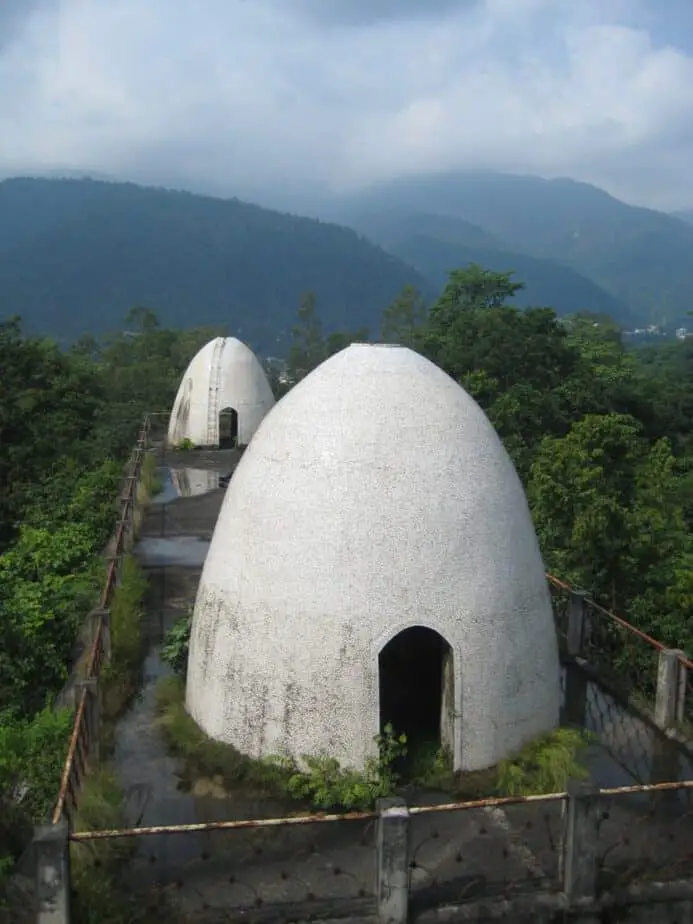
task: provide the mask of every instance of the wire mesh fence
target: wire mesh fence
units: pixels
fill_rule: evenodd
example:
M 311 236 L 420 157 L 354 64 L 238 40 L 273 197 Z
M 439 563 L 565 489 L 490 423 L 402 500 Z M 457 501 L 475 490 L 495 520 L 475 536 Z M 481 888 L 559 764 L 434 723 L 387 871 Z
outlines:
M 643 702 L 652 702 L 656 693 L 659 653 L 665 646 L 593 601 L 587 600 L 587 630 L 584 637 L 584 657 L 605 680 L 632 696 L 639 696 Z
M 551 891 L 560 889 L 560 855 L 562 839 L 563 795 L 557 795 L 538 802 L 505 802 L 491 799 L 487 805 L 459 806 L 454 812 L 439 806 L 431 810 L 412 808 L 409 857 L 409 883 L 411 895 L 417 905 L 424 906 L 449 902 L 457 903 L 476 899 L 511 895 L 532 890 Z
M 570 586 L 552 575 L 547 574 L 547 579 L 551 596 L 556 631 L 560 650 L 564 655 L 567 651 L 569 616 Z
M 600 798 L 600 813 L 598 827 L 598 855 L 599 887 L 601 891 L 622 887 L 637 882 L 651 881 L 662 882 L 693 877 L 693 801 L 691 789 L 682 787 L 660 790 L 613 793 Z
M 586 692 L 584 728 L 593 735 L 612 758 L 632 780 L 644 784 L 652 782 L 652 774 L 653 750 L 657 742 L 657 734 L 653 728 L 630 710 L 614 696 L 595 684 L 589 684 Z
M 216 911 L 241 916 L 250 913 L 275 913 L 291 908 L 291 916 L 306 919 L 319 915 L 322 909 L 338 904 L 340 908 L 357 910 L 373 904 L 375 893 L 375 816 L 366 813 L 352 816 L 300 816 L 292 818 L 222 822 L 169 829 L 135 829 L 117 839 L 122 844 L 131 840 L 131 851 L 121 847 L 123 863 L 128 863 L 127 880 L 131 888 L 156 897 L 171 910 L 172 920 L 197 920 L 196 916 Z M 116 840 L 106 832 L 72 833 L 72 852 L 90 852 L 95 863 L 104 842 Z

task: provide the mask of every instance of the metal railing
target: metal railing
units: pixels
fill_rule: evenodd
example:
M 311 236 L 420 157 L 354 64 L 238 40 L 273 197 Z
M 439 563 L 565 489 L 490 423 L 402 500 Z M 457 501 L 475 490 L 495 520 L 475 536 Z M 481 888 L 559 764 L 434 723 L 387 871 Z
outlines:
M 648 883 L 657 883 L 653 893 L 662 893 L 663 884 L 681 880 L 693 890 L 693 780 L 598 789 L 580 783 L 563 792 L 425 805 L 407 805 L 403 799 L 383 800 L 374 811 L 215 821 L 205 823 L 72 832 L 63 822 L 61 844 L 65 857 L 70 848 L 97 850 L 99 843 L 121 839 L 145 843 L 159 839 L 188 840 L 185 849 L 164 848 L 147 856 L 140 850 L 141 879 L 150 896 L 159 889 L 163 903 L 172 890 L 188 906 L 198 900 L 205 909 L 240 915 L 279 907 L 297 918 L 311 909 L 369 901 L 381 920 L 397 920 L 388 899 L 397 889 L 418 908 L 501 902 L 512 920 L 507 902 L 540 902 L 559 900 L 569 908 L 603 901 L 607 892 L 623 903 L 623 889 L 636 886 L 642 902 Z M 48 871 L 56 868 L 55 840 L 44 856 L 40 850 L 36 861 Z M 130 850 L 119 863 L 134 865 L 127 881 L 138 887 L 137 861 Z M 221 838 L 211 850 L 208 839 L 213 834 Z M 60 867 L 69 877 L 69 862 Z M 62 889 L 69 893 L 69 881 L 63 881 Z M 477 919 L 470 910 L 465 920 Z
M 81 678 L 77 683 L 77 699 L 74 720 L 56 802 L 51 820 L 56 825 L 65 813 L 70 814 L 74 808 L 89 761 L 98 752 L 101 720 L 101 695 L 99 681 L 103 664 L 110 659 L 110 606 L 119 581 L 124 558 L 134 542 L 136 523 L 137 489 L 151 429 L 150 415 L 146 415 L 130 460 L 120 496 L 120 513 L 113 538 L 105 579 L 98 607 L 90 613 L 91 629 L 91 644 Z
M 636 677 L 641 695 L 650 696 L 656 692 L 660 655 L 669 649 L 661 642 L 593 600 L 589 595 L 551 574 L 547 573 L 552 599 L 557 633 L 562 650 L 572 657 L 579 653 L 604 679 L 613 681 L 618 686 L 632 686 Z M 580 606 L 584 608 L 584 626 L 579 638 L 570 638 L 571 606 Z M 687 668 L 693 666 L 683 652 L 676 652 L 682 678 Z

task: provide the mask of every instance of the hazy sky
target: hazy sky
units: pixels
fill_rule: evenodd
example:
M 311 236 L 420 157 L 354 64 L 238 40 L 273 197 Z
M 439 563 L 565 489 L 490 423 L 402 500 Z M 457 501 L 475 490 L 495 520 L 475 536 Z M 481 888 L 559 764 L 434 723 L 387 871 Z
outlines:
M 665 208 L 693 206 L 693 0 L 0 0 L 0 174 L 63 169 L 86 169 L 112 175 L 272 201 L 273 196 L 349 190 L 386 178 L 422 172 L 480 167 L 588 180 L 630 201 Z

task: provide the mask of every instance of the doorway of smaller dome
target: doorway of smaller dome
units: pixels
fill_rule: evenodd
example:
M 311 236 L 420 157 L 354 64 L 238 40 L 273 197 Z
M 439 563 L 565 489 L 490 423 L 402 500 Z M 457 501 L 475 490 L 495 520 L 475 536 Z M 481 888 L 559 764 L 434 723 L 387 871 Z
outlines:
M 221 410 L 219 416 L 219 449 L 225 449 L 236 448 L 238 441 L 238 414 L 236 410 L 230 406 Z
M 443 755 L 452 756 L 454 741 L 454 683 L 453 652 L 446 640 L 434 630 L 417 626 L 402 631 L 387 643 L 379 653 L 379 705 L 381 734 L 389 724 L 397 735 L 407 734 L 407 753 L 396 769 L 405 780 L 420 779 L 426 777 Z

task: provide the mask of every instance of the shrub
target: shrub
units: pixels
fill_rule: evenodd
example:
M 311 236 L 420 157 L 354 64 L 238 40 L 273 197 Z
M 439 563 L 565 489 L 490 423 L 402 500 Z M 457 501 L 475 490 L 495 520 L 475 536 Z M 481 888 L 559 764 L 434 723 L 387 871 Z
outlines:
M 0 894 L 14 865 L 26 847 L 31 837 L 33 823 L 46 822 L 57 798 L 61 774 L 67 750 L 73 715 L 70 709 L 54 710 L 48 706 L 31 719 L 21 718 L 10 712 L 0 713 Z
M 343 768 L 335 758 L 304 756 L 305 770 L 294 770 L 289 777 L 287 789 L 292 796 L 302 799 L 309 798 L 314 806 L 321 809 L 366 810 L 374 805 L 376 799 L 392 795 L 399 778 L 394 769 L 395 763 L 406 754 L 406 736 L 396 734 L 389 723 L 375 739 L 378 747 L 378 756 L 367 760 L 364 771 Z
M 497 788 L 502 795 L 515 796 L 559 792 L 564 792 L 570 779 L 587 779 L 589 773 L 583 761 L 590 738 L 582 729 L 560 728 L 555 731 L 539 737 L 524 747 L 517 755 L 499 763 L 497 775 Z
M 177 675 L 185 676 L 187 669 L 189 643 L 193 616 L 192 609 L 179 618 L 167 633 L 161 651 L 161 659 L 168 664 Z

